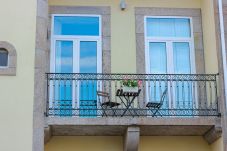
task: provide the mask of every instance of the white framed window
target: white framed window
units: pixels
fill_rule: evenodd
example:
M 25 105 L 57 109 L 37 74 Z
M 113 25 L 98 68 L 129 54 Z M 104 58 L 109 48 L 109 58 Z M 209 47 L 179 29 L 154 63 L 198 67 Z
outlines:
M 68 73 L 102 73 L 102 58 L 101 45 L 102 39 L 101 34 L 102 36 L 101 28 L 102 30 L 101 23 L 101 15 L 87 15 L 57 14 L 53 14 L 52 17 L 51 50 L 51 72 L 56 73 L 63 73 L 61 72 Z M 89 68 L 84 66 L 84 62 L 87 62 L 83 59 L 91 59 L 90 62 L 94 62 L 89 65 L 96 65 L 96 69 L 89 70 L 84 68 Z M 96 54 L 87 52 L 87 54 L 83 54 L 87 50 L 84 50 L 89 48 L 96 49 Z M 71 57 L 71 62 L 68 67 L 63 63 Z M 69 63 L 70 61 L 66 61 Z M 92 56 L 85 56 L 90 55 Z
M 71 14 L 53 14 L 52 17 L 51 47 L 50 72 L 53 73 L 102 73 L 102 29 L 101 25 L 102 25 L 101 15 Z M 84 92 L 83 89 L 83 84 L 79 82 L 75 84 L 75 81 L 69 81 L 63 84 L 62 85 L 63 81 L 59 81 L 54 84 L 58 85 L 58 89 L 54 88 L 50 89 L 51 93 L 55 95 L 50 95 L 50 107 L 54 106 L 53 102 L 57 100 L 65 100 L 70 101 L 68 105 L 72 105 L 72 108 L 83 108 L 81 101 L 84 100 L 97 100 L 96 95 L 90 96 L 82 94 Z M 89 89 L 89 92 L 86 91 L 86 93 L 96 93 L 95 89 Z M 85 85 L 89 87 L 94 87 L 94 85 Z M 61 107 L 61 103 L 56 105 Z
M 194 41 L 193 34 L 193 28 L 192 17 L 162 16 L 144 16 L 145 41 L 145 55 L 146 73 L 149 74 L 196 74 L 195 61 Z M 169 106 L 180 108 L 183 106 L 188 108 L 192 108 L 194 103 L 191 97 L 192 95 L 192 84 L 190 83 L 188 87 L 183 89 L 179 87 L 175 86 L 177 84 L 173 84 L 171 90 L 173 92 L 168 91 L 168 95 L 169 105 L 167 102 L 166 105 Z M 166 83 L 162 82 L 159 87 L 153 83 L 149 83 L 149 90 L 147 90 L 147 98 L 153 100 L 159 100 L 159 93 L 161 97 L 161 93 L 165 88 L 165 84 Z M 186 96 L 180 91 L 185 91 L 188 95 Z M 170 86 L 168 83 L 168 88 L 170 91 Z M 189 106 L 185 106 L 186 103 Z M 170 102 L 172 98 L 172 103 Z M 182 83 L 183 86 L 185 83 Z M 156 94 L 152 93 L 155 92 Z
M 146 67 L 146 72 L 149 74 L 192 74 L 196 72 L 195 65 L 195 61 L 194 42 L 193 33 L 192 18 L 188 17 L 181 17 L 159 16 L 145 16 L 144 20 L 145 30 L 145 45 Z M 181 64 L 178 63 L 181 62 Z

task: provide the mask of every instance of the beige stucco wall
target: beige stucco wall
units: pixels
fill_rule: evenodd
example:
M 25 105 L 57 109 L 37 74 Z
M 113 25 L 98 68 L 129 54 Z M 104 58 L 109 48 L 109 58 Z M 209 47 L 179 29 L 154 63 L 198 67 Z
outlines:
M 120 11 L 119 4 L 118 0 L 90 0 L 83 1 L 85 0 L 69 0 L 65 1 L 59 0 L 49 0 L 49 5 L 57 5 L 80 6 L 111 6 L 111 48 L 112 72 L 123 73 L 127 72 L 130 73 L 136 73 L 136 46 L 135 23 L 135 16 L 134 7 L 164 7 L 187 8 L 201 8 L 201 3 L 197 0 L 171 0 L 171 2 L 168 0 L 126 0 L 127 5 L 127 9 L 124 11 Z
M 223 138 L 222 137 L 220 138 L 215 142 L 211 145 L 211 147 L 212 151 L 224 151 L 223 144 Z
M 215 28 L 214 11 L 213 0 L 201 0 L 201 6 L 202 14 L 203 30 L 204 46 L 205 52 L 204 50 L 205 62 L 205 68 L 207 73 L 218 73 L 218 65 L 217 54 L 216 49 L 217 51 L 216 40 Z
M 203 138 L 198 136 L 178 137 L 170 137 L 146 136 L 142 136 L 140 142 L 139 151 L 211 151 L 211 148 Z
M 203 33 L 204 31 L 205 56 L 207 73 L 217 73 L 217 66 L 216 49 L 213 12 L 211 9 L 212 7 L 212 0 L 171 0 L 171 2 L 168 0 L 126 0 L 127 5 L 127 9 L 124 11 L 120 11 L 119 4 L 118 0 L 111 1 L 107 0 L 85 0 L 87 1 L 81 0 L 69 0 L 65 1 L 59 0 L 49 0 L 49 5 L 84 6 L 111 6 L 111 48 L 112 72 L 125 73 L 125 72 L 132 73 L 136 73 L 136 46 L 135 23 L 135 16 L 134 7 L 155 7 L 178 8 L 202 8 L 204 26 Z M 212 58 L 212 62 L 210 61 Z
M 7 41 L 11 43 L 16 48 L 17 54 L 17 72 L 16 76 L 0 76 L 0 135 L 0 151 L 32 151 L 32 120 L 33 112 L 34 80 L 34 63 L 35 41 L 36 12 L 36 0 L 0 0 L 0 41 Z
M 71 136 L 73 137 L 65 136 L 54 136 L 48 143 L 45 147 L 45 151 L 100 151 L 123 151 L 123 137 L 117 136 Z M 218 140 L 214 145 L 208 145 L 207 143 L 202 137 L 198 136 L 171 136 L 141 136 L 140 138 L 139 151 L 194 151 L 222 151 L 224 150 L 220 150 L 220 142 L 222 142 Z
M 73 137 L 61 136 L 54 136 L 56 137 L 52 137 L 51 141 L 45 146 L 45 151 L 123 151 L 123 137 L 117 136 L 111 136 L 107 137 L 103 136 L 77 136 Z

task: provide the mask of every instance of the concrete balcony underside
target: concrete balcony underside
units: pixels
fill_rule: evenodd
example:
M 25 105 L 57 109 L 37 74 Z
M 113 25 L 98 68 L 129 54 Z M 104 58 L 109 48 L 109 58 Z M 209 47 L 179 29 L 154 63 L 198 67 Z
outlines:
M 143 136 L 203 136 L 205 140 L 209 143 L 213 142 L 221 136 L 221 121 L 219 117 L 211 117 L 177 118 L 153 118 L 145 117 L 135 118 L 131 117 L 115 118 L 83 118 L 73 117 L 69 118 L 59 117 L 47 117 L 46 122 L 49 127 L 46 133 L 48 137 L 50 132 L 52 136 L 124 136 L 126 131 L 128 127 L 135 126 L 140 128 L 140 135 Z

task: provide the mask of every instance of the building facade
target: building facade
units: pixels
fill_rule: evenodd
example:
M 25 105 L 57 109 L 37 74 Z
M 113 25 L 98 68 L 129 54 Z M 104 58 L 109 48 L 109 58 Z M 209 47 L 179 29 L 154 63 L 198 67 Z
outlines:
M 227 151 L 227 125 L 225 88 L 226 74 L 225 37 L 227 18 L 227 1 L 209 0 L 115 0 L 24 0 L 19 2 L 9 1 L 0 2 L 0 93 L 2 130 L 0 150 L 9 151 L 15 150 L 26 151 L 70 151 L 79 150 L 88 151 L 93 150 L 102 151 L 164 151 L 169 150 L 178 151 Z

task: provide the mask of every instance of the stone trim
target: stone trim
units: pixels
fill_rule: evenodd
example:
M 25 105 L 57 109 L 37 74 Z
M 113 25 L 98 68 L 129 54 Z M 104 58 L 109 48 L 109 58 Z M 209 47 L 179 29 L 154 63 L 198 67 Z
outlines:
M 219 126 L 216 125 L 212 127 L 203 137 L 208 143 L 208 144 L 212 144 L 213 143 L 217 140 L 222 136 L 222 129 L 221 125 Z
M 140 139 L 140 127 L 128 127 L 125 133 L 124 138 L 124 151 L 138 151 Z
M 44 143 L 46 144 L 51 140 L 52 134 L 52 130 L 51 126 L 48 126 L 44 128 L 44 135 L 45 133 L 44 138 Z
M 144 38 L 145 40 L 144 33 L 144 16 L 178 16 L 191 17 L 193 22 L 194 45 L 195 49 L 196 72 L 196 73 L 200 74 L 205 73 L 204 49 L 203 44 L 202 21 L 201 12 L 201 10 L 200 9 L 196 9 L 182 8 L 184 9 L 178 8 L 162 8 L 142 7 L 136 7 L 135 10 L 136 30 L 136 46 L 137 54 L 136 52 L 137 69 L 137 73 L 141 74 L 146 72 L 145 71 L 145 43 Z
M 218 83 L 219 87 L 218 87 L 220 92 L 219 93 L 219 108 L 221 113 L 222 113 L 221 119 L 221 123 L 223 142 L 222 140 L 224 150 L 222 151 L 227 151 L 227 116 L 226 112 L 227 110 L 225 106 L 225 95 L 224 79 L 223 62 L 221 46 L 221 37 L 220 22 L 219 15 L 218 0 L 214 0 L 213 2 L 214 8 L 215 25 L 216 33 L 216 40 L 217 50 L 218 64 L 219 78 Z M 224 21 L 226 20 L 227 14 L 227 5 L 226 0 L 224 0 L 223 3 L 223 9 Z M 225 38 L 227 38 L 226 36 L 227 30 L 227 25 L 225 21 L 224 25 L 225 31 Z M 227 40 L 225 43 L 227 44 Z M 213 130 L 216 130 L 216 126 L 215 129 Z M 211 132 L 212 134 L 212 131 Z
M 46 92 L 45 88 L 46 84 L 45 79 L 45 74 L 48 70 L 48 66 L 47 61 L 49 60 L 48 57 L 48 51 L 49 53 L 48 44 L 47 34 L 48 24 L 48 0 L 36 0 L 37 2 L 37 6 L 36 27 L 36 36 L 35 55 L 34 76 L 34 93 L 33 114 L 33 138 L 32 151 L 44 151 L 44 136 L 45 138 L 44 131 L 45 124 L 44 121 L 44 116 L 45 104 L 46 98 L 45 100 Z
M 4 41 L 0 41 L 0 48 L 2 48 L 6 50 L 7 50 L 8 54 L 8 65 L 9 66 L 0 68 L 0 76 L 2 75 L 6 76 L 4 75 L 11 76 L 16 76 L 16 72 L 17 60 L 17 55 L 16 50 L 14 46 L 8 42 Z
M 221 119 L 220 121 L 220 117 L 208 117 L 184 118 L 174 117 L 164 118 L 160 118 L 140 117 L 139 118 L 133 117 L 124 117 L 118 118 L 112 117 L 92 118 L 87 118 L 73 117 L 69 118 L 65 117 L 47 117 L 46 116 L 45 121 L 47 125 L 66 125 L 64 126 L 70 125 L 91 126 L 96 126 L 94 125 L 103 126 L 117 126 L 125 126 L 136 125 L 151 126 L 149 125 L 158 126 L 162 125 L 165 126 L 172 126 L 170 125 L 179 126 L 195 126 L 214 125 L 220 125 Z
M 103 73 L 111 73 L 111 33 L 110 16 L 111 18 L 110 11 L 110 7 L 102 6 L 50 6 L 49 9 L 49 28 L 51 31 L 51 14 L 84 14 L 101 15 L 102 21 L 102 67 Z M 51 32 L 49 30 L 49 38 Z

